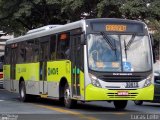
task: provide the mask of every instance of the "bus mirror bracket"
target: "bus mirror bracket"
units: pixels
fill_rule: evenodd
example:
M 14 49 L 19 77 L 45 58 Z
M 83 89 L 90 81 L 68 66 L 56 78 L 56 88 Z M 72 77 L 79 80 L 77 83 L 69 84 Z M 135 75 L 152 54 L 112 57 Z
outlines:
M 85 43 L 85 34 L 83 34 L 85 33 L 81 34 L 81 45 L 84 45 Z
M 154 46 L 154 40 L 152 34 L 149 34 L 151 41 L 152 46 Z

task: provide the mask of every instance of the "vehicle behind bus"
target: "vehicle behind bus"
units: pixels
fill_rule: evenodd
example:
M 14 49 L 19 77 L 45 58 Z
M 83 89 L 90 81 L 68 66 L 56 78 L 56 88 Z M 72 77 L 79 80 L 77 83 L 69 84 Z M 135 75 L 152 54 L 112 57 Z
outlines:
M 145 102 L 160 103 L 160 60 L 157 60 L 155 64 L 154 65 L 154 87 L 155 85 L 154 90 L 154 99 L 150 101 L 137 100 L 133 102 L 137 105 L 142 105 L 144 101 Z

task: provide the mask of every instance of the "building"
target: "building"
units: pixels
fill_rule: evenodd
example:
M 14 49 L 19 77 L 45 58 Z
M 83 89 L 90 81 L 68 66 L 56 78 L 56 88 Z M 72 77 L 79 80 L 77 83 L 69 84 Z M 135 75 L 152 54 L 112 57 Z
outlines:
M 6 40 L 10 39 L 14 37 L 13 35 L 9 35 L 5 33 L 2 31 L 0 31 L 0 57 L 4 55 L 4 51 L 6 42 Z

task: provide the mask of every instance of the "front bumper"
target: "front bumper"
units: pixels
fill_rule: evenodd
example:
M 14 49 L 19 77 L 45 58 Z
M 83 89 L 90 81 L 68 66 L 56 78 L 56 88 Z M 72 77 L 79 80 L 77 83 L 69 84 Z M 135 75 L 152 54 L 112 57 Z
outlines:
M 85 96 L 85 100 L 88 101 L 93 101 L 114 100 L 153 100 L 154 92 L 154 86 L 152 83 L 150 86 L 143 88 L 141 88 L 133 90 L 126 90 L 128 89 L 122 90 L 112 90 L 101 88 L 95 87 L 91 84 L 90 84 L 86 87 Z M 128 92 L 128 95 L 118 95 L 118 92 L 124 92 L 122 91 Z

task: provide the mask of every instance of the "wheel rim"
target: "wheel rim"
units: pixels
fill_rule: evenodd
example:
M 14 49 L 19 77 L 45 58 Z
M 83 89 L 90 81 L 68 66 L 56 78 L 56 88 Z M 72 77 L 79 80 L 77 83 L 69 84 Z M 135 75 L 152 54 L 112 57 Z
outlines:
M 64 98 L 65 105 L 66 104 L 68 104 L 70 100 L 70 91 L 68 87 L 65 91 Z
M 24 98 L 24 90 L 25 89 L 21 88 L 21 92 L 19 93 L 21 93 L 21 97 Z

